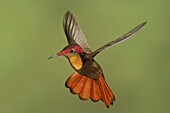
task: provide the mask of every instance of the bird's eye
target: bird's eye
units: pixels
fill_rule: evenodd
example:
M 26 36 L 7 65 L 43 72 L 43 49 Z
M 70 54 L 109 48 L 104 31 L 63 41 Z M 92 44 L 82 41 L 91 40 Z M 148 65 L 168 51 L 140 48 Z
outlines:
M 70 53 L 73 53 L 75 50 L 72 48 L 70 51 Z

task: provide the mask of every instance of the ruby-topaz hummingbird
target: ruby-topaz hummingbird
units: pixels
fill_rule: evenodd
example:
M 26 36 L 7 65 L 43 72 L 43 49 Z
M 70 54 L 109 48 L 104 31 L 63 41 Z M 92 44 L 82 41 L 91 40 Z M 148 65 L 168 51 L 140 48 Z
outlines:
M 140 24 L 125 34 L 110 42 L 97 49 L 95 52 L 90 49 L 86 39 L 81 29 L 72 13 L 69 11 L 67 11 L 64 16 L 63 26 L 65 33 L 67 39 L 68 45 L 58 53 L 48 58 L 50 59 L 59 56 L 66 56 L 69 61 L 71 65 L 75 70 L 77 72 L 75 72 L 67 79 L 66 84 L 65 82 L 66 87 L 70 89 L 71 93 L 76 94 L 81 98 L 79 99 L 86 100 L 90 98 L 90 99 L 95 102 L 100 100 L 104 102 L 107 108 L 108 106 L 113 105 L 113 101 L 115 101 L 115 97 L 105 80 L 103 72 L 100 66 L 94 59 L 95 56 L 103 50 L 122 41 L 126 39 L 139 30 L 147 23 L 145 22 L 144 22 Z

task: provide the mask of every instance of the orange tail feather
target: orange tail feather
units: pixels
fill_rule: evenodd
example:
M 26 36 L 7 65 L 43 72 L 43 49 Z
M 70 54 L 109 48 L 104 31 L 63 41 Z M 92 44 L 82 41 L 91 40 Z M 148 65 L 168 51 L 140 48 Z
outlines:
M 79 94 L 81 91 L 87 78 L 87 77 L 81 75 L 82 77 L 81 78 L 75 87 L 72 89 L 70 90 L 74 93 Z
M 98 79 L 100 84 L 100 87 L 102 94 L 101 100 L 104 102 L 107 107 L 109 107 L 110 103 L 112 106 L 113 102 L 114 100 L 115 102 L 115 97 L 112 92 L 111 90 L 105 81 L 103 77 L 104 76 L 100 76 Z
M 87 78 L 81 91 L 79 95 L 81 99 L 86 100 L 90 97 L 91 89 L 92 83 L 92 79 L 85 77 Z
M 96 102 L 100 100 L 101 98 L 101 92 L 98 84 L 96 80 L 93 80 L 91 92 L 90 98 L 94 101 Z
M 67 87 L 72 89 L 73 88 L 76 86 L 79 81 L 83 76 L 78 76 L 80 75 L 76 72 L 74 73 L 69 77 L 67 81 L 67 86 L 66 84 Z
M 81 99 L 86 100 L 89 98 L 93 101 L 96 101 L 94 102 L 101 100 L 104 102 L 107 107 L 109 107 L 110 104 L 113 104 L 113 101 L 115 101 L 115 98 L 111 90 L 105 81 L 102 75 L 101 74 L 97 80 L 89 78 L 86 76 L 84 76 L 76 72 L 74 73 L 67 79 L 66 83 L 66 87 L 70 88 L 71 92 L 75 94 L 78 94 Z

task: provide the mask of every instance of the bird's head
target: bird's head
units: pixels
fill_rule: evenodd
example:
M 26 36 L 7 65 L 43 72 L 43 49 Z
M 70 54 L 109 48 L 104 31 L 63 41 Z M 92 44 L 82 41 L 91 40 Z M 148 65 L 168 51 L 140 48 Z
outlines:
M 77 44 L 71 44 L 73 45 L 68 45 L 61 50 L 61 51 L 56 54 L 54 54 L 54 55 L 49 57 L 49 59 L 51 59 L 58 56 L 63 56 L 70 57 L 68 56 L 72 55 L 70 56 L 79 54 L 83 53 L 83 51 L 81 47 Z

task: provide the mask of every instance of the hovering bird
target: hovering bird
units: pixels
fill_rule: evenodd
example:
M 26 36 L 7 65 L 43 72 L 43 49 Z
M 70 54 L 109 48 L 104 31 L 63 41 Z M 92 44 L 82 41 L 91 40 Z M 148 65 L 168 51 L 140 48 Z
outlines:
M 106 82 L 104 76 L 102 69 L 98 63 L 94 60 L 94 57 L 103 50 L 124 40 L 142 28 L 146 23 L 147 22 L 144 22 L 134 28 L 130 31 L 114 40 L 106 44 L 99 48 L 95 51 L 93 51 L 90 49 L 86 39 L 81 29 L 72 13 L 69 11 L 67 11 L 64 16 L 63 26 L 68 43 L 68 45 L 58 53 L 48 58 L 50 59 L 59 56 L 66 56 L 69 61 L 71 65 L 75 70 L 77 72 L 75 72 L 67 79 L 66 84 L 65 82 L 66 87 L 70 89 L 71 93 L 76 94 L 83 100 L 86 100 L 90 98 L 92 101 L 96 102 L 100 100 L 104 102 L 107 108 L 111 105 L 113 105 L 113 101 L 115 101 L 115 97 L 113 93 Z

